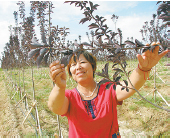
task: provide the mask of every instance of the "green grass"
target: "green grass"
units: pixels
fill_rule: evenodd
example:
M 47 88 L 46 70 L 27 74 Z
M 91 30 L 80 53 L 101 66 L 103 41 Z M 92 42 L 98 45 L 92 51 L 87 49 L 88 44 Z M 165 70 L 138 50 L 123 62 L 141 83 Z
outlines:
M 37 100 L 38 104 L 38 108 L 40 112 L 40 114 L 43 110 L 49 115 L 45 115 L 45 119 L 40 120 L 42 128 L 43 128 L 44 137 L 53 137 L 54 132 L 58 133 L 57 123 L 52 124 L 44 123 L 44 120 L 50 121 L 50 118 L 56 119 L 56 115 L 50 111 L 47 105 L 48 99 L 49 94 L 53 87 L 53 84 L 49 76 L 49 70 L 48 66 L 47 68 L 41 67 L 43 68 L 37 69 L 35 66 L 33 69 L 34 77 L 33 77 L 35 93 L 35 99 Z M 23 82 L 23 71 L 21 70 L 14 69 L 14 70 L 7 71 L 8 74 L 10 78 L 12 78 L 13 82 L 16 82 L 16 84 L 20 84 L 21 90 L 23 93 L 24 87 L 25 85 L 25 92 L 29 97 L 28 102 L 32 104 L 33 96 L 33 87 L 31 69 L 27 68 L 28 69 L 24 69 L 24 85 Z M 144 101 L 145 100 L 138 101 L 136 100 L 140 99 L 139 95 L 136 93 L 129 99 L 124 101 L 127 103 L 131 100 L 131 104 L 134 104 L 127 107 L 123 106 L 124 111 L 128 110 L 135 114 L 141 108 L 145 107 L 146 108 L 153 109 L 157 112 L 163 111 Z M 169 68 L 164 66 L 165 62 L 167 61 L 164 57 L 157 66 L 157 68 L 159 76 L 163 78 L 167 83 L 170 79 L 170 70 Z M 147 80 L 144 86 L 140 91 L 140 93 L 144 96 L 153 89 L 154 84 L 153 79 L 153 77 L 150 77 L 150 80 Z M 67 89 L 73 89 L 77 85 L 75 81 L 71 78 L 67 77 Z M 127 71 L 132 70 L 137 67 L 137 61 L 127 61 Z M 161 79 L 157 78 L 156 79 L 156 83 L 158 88 L 161 89 L 166 88 L 170 88 L 170 81 L 167 85 L 162 85 Z M 102 61 L 98 61 L 97 65 L 97 69 L 96 72 L 101 72 L 106 62 Z M 166 137 L 170 136 L 170 130 L 163 132 L 162 131 L 160 136 L 160 134 L 158 134 L 153 137 Z M 61 124 L 68 129 L 68 125 L 67 118 L 65 117 L 60 117 Z M 144 122 L 144 120 L 140 119 L 141 122 L 144 129 L 145 130 L 150 129 L 151 131 L 152 127 L 149 124 Z M 157 97 L 156 100 L 155 104 L 157 104 L 161 106 L 164 104 L 160 97 Z M 114 72 L 111 67 L 112 67 L 112 63 L 110 61 L 109 66 L 109 75 L 111 78 Z M 146 97 L 150 101 L 154 102 L 154 99 L 152 94 Z M 170 103 L 170 97 L 169 98 L 167 94 L 162 94 L 165 99 Z M 101 80 L 103 78 L 96 75 L 95 74 L 95 79 L 97 82 Z M 31 132 L 30 134 L 24 135 L 22 136 L 27 137 L 35 137 Z M 14 93 L 14 89 L 11 93 L 12 88 L 9 88 L 9 92 L 11 97 Z M 19 94 L 16 94 L 15 99 L 19 102 L 20 98 Z M 126 79 L 125 75 L 122 79 Z M 20 82 L 19 79 L 19 74 L 20 76 Z M 128 120 L 132 117 L 129 118 L 128 114 Z M 170 96 L 170 92 L 169 91 L 169 96 Z M 132 98 L 137 98 L 135 99 L 131 99 Z M 167 120 L 170 121 L 170 118 Z

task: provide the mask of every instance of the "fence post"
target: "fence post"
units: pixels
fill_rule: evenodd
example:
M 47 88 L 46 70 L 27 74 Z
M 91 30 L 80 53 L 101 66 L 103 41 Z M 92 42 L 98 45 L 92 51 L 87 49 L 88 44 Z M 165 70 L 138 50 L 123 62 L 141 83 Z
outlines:
M 37 107 L 36 105 L 35 107 L 36 115 L 35 113 L 36 121 L 36 126 L 38 127 L 39 131 L 40 137 L 42 137 L 41 129 L 39 121 L 39 117 Z M 31 69 L 32 73 L 31 71 L 32 77 L 33 91 L 33 100 L 35 103 L 35 89 L 34 85 L 33 72 L 33 68 L 31 65 L 31 67 L 32 71 Z

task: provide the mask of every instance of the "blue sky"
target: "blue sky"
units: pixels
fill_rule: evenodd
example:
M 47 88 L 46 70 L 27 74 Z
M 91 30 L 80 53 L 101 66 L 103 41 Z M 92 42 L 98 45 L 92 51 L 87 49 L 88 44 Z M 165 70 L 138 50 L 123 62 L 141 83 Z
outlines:
M 158 5 L 156 5 L 157 1 L 92 1 L 95 5 L 95 3 L 100 5 L 95 13 L 106 18 L 107 20 L 106 22 L 110 29 L 114 31 L 115 29 L 114 23 L 111 19 L 112 14 L 119 16 L 119 19 L 117 20 L 116 27 L 121 29 L 123 34 L 123 41 L 124 41 L 129 37 L 134 37 L 134 39 L 138 39 L 141 41 L 142 37 L 141 36 L 140 30 L 144 24 L 145 21 L 150 21 L 152 18 L 152 14 L 156 13 L 156 11 L 158 7 Z M 52 23 L 55 27 L 57 25 L 60 27 L 65 27 L 63 26 L 70 28 L 69 33 L 70 31 L 69 37 L 68 35 L 67 40 L 73 40 L 78 39 L 79 34 L 80 35 L 82 36 L 82 41 L 88 41 L 86 34 L 86 32 L 90 32 L 88 29 L 88 24 L 89 26 L 90 22 L 88 22 L 84 24 L 79 24 L 79 22 L 84 16 L 82 13 L 84 12 L 80 10 L 80 8 L 74 6 L 67 3 L 64 4 L 64 1 L 53 1 L 54 6 L 55 8 L 53 9 L 54 13 L 52 15 Z M 1 1 L 0 8 L 0 39 L 1 37 L 0 44 L 0 57 L 5 45 L 9 40 L 9 31 L 8 26 L 12 25 L 13 27 L 15 24 L 13 13 L 14 11 L 18 11 L 18 8 L 17 1 L 7 1 L 3 0 L 5 1 Z M 30 5 L 29 1 L 25 1 L 26 7 L 26 16 L 29 16 L 29 11 Z M 35 28 L 37 34 L 36 34 L 39 39 L 40 39 L 39 31 L 39 27 Z

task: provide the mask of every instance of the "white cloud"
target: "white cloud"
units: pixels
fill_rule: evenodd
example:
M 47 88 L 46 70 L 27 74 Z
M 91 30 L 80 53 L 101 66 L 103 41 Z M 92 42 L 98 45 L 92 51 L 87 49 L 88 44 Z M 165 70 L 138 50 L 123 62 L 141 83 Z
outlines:
M 123 30 L 123 35 L 125 38 L 126 40 L 128 36 L 129 38 L 132 37 L 135 39 L 142 40 L 142 35 L 141 37 L 140 29 L 142 29 L 142 25 L 143 27 L 145 21 L 150 21 L 152 19 L 150 14 L 150 16 L 140 16 L 134 15 L 132 16 L 122 17 L 122 15 L 118 21 L 118 27 L 121 28 L 122 32 Z
M 7 1 L 3 0 L 3 2 L 2 0 L 0 5 L 1 13 L 11 13 L 11 9 L 13 9 L 17 8 L 17 4 L 15 3 L 18 1 Z
M 69 3 L 64 3 L 64 1 L 55 1 L 54 0 L 53 5 L 55 8 L 53 9 L 54 13 L 52 15 L 52 19 L 55 20 L 65 22 L 69 22 L 69 21 L 73 19 L 71 18 L 76 18 L 77 16 L 81 16 L 82 14 L 82 12 L 80 12 L 80 8 L 79 7 L 75 7 L 75 5 L 74 4 L 70 5 Z
M 98 7 L 98 13 L 102 14 L 107 12 L 111 12 L 113 13 L 121 11 L 125 9 L 132 8 L 136 6 L 137 6 L 137 1 L 97 1 L 95 2 L 94 3 L 94 4 L 97 3 L 101 6 Z
M 132 37 L 135 39 L 142 40 L 142 35 L 141 37 L 140 29 L 142 29 L 142 25 L 143 27 L 145 21 L 150 21 L 152 19 L 151 16 L 152 15 L 140 16 L 139 16 L 135 14 L 131 16 L 119 16 L 119 18 L 116 23 L 116 28 L 120 28 L 122 32 L 123 36 L 123 41 L 125 41 L 129 36 L 129 38 Z M 106 15 L 105 17 L 107 20 L 107 24 L 111 30 L 115 31 L 115 25 L 113 21 L 111 19 L 111 15 Z
M 10 25 L 14 26 L 14 23 L 6 21 L 0 21 L 0 31 L 1 29 L 0 37 L 1 39 L 0 44 L 1 46 L 0 45 L 1 50 L 3 45 L 4 48 L 5 43 L 9 42 L 10 32 L 9 31 L 9 27 Z
M 127 39 L 127 37 L 133 37 L 140 40 L 142 39 L 141 36 L 140 30 L 145 21 L 150 21 L 151 19 L 151 14 L 145 15 L 142 16 L 142 10 L 141 12 L 141 16 L 138 16 L 139 13 L 133 14 L 135 15 L 125 16 L 124 14 L 129 15 L 127 14 L 133 13 L 135 12 L 137 7 L 142 5 L 138 5 L 140 1 L 93 1 L 94 4 L 98 4 L 101 6 L 99 6 L 97 11 L 95 11 L 94 15 L 99 14 L 97 15 L 104 16 L 107 20 L 107 24 L 111 30 L 115 30 L 114 24 L 112 20 L 111 19 L 112 14 L 116 14 L 120 17 L 119 18 L 117 22 L 116 27 L 121 29 L 123 34 L 123 41 Z M 59 27 L 63 27 L 63 26 L 71 28 L 69 29 L 70 33 L 67 39 L 73 40 L 78 39 L 78 35 L 82 35 L 82 41 L 88 41 L 86 34 L 86 32 L 90 32 L 90 30 L 88 30 L 88 26 L 90 22 L 83 24 L 79 24 L 79 21 L 85 16 L 81 13 L 85 12 L 82 10 L 81 12 L 80 7 L 75 7 L 75 5 L 74 4 L 70 5 L 69 3 L 64 3 L 64 1 L 52 1 L 54 5 L 55 8 L 53 9 L 54 13 L 52 15 L 52 23 L 54 26 L 59 25 Z M 7 1 L 3 0 L 5 1 L 1 1 L 0 10 L 0 35 L 1 39 L 0 44 L 0 55 L 3 50 L 5 43 L 9 41 L 9 32 L 8 27 L 10 24 L 14 25 L 15 23 L 14 19 L 13 14 L 14 11 L 18 11 L 19 7 L 16 3 L 18 2 L 16 1 Z M 29 1 L 25 1 L 26 7 L 26 16 L 29 16 L 30 3 Z M 37 37 L 40 38 L 39 29 L 36 25 L 36 29 L 35 27 Z M 130 13 L 125 13 L 126 9 Z M 144 10 L 148 11 L 149 10 L 143 9 Z M 134 9 L 134 11 L 130 10 Z M 148 5 L 147 6 L 149 9 Z

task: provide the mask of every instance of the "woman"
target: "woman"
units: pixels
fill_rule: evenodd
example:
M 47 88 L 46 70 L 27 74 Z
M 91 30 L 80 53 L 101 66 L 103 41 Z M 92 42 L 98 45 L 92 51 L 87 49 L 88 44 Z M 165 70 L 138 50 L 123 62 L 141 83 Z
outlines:
M 54 81 L 55 85 L 50 94 L 48 104 L 50 110 L 59 115 L 65 116 L 68 118 L 69 128 L 69 137 L 73 138 L 76 137 L 80 137 L 89 138 L 87 137 L 96 138 L 101 137 L 105 138 L 114 137 L 120 137 L 119 133 L 119 129 L 117 117 L 117 105 L 121 105 L 123 100 L 131 96 L 135 93 L 135 90 L 129 88 L 129 92 L 120 89 L 123 88 L 119 85 L 116 86 L 116 92 L 111 85 L 109 89 L 106 89 L 106 85 L 110 82 L 98 86 L 94 79 L 94 75 L 96 68 L 96 58 L 91 54 L 86 51 L 81 51 L 81 53 L 77 58 L 73 55 L 67 67 L 69 74 L 77 83 L 77 87 L 71 90 L 66 90 L 66 74 L 64 66 L 59 61 L 55 61 L 50 64 L 50 78 Z M 158 45 L 153 52 L 148 50 L 141 55 L 139 53 L 137 56 L 139 62 L 138 67 L 134 70 L 130 76 L 131 82 L 136 89 L 140 89 L 145 82 L 147 78 L 152 67 L 156 65 L 161 58 L 169 51 L 167 50 L 159 54 L 158 55 L 159 47 Z M 131 83 L 128 83 L 128 87 L 132 88 Z M 154 42 L 153 45 L 157 45 Z

